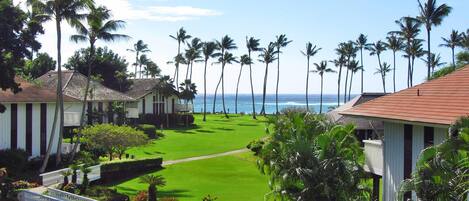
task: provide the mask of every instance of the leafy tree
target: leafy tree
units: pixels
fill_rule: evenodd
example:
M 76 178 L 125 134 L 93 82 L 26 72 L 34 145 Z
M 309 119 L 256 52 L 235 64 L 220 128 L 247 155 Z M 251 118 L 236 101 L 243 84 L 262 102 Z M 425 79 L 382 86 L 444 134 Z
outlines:
M 277 75 L 276 94 L 276 114 L 279 114 L 278 103 L 278 92 L 280 76 L 280 60 L 281 48 L 283 48 L 287 46 L 287 45 L 293 41 L 289 40 L 288 39 L 285 34 L 281 34 L 283 35 L 276 36 L 276 40 L 274 43 L 276 47 L 277 55 Z
M 316 46 L 311 45 L 313 44 L 309 42 L 306 44 L 306 48 L 305 51 L 301 51 L 301 52 L 307 59 L 307 65 L 306 84 L 306 108 L 309 112 L 309 83 L 310 65 L 310 58 L 314 56 L 322 49 Z
M 147 62 L 144 68 L 144 70 L 146 73 L 146 77 L 149 78 L 147 77 L 155 78 L 160 75 L 161 71 L 161 70 L 158 65 L 154 62 L 150 60 L 150 61 Z
M 140 75 L 139 78 L 143 78 L 144 71 L 142 71 L 142 66 L 145 66 L 151 61 L 146 54 L 142 54 L 142 56 L 141 54 L 138 60 L 139 71 L 138 71 Z
M 370 45 L 371 44 L 367 43 L 367 36 L 363 34 L 360 34 L 358 38 L 354 43 L 356 47 L 360 50 L 360 54 L 361 60 L 360 58 L 361 64 L 361 92 L 363 95 L 363 83 L 364 77 L 363 72 L 364 74 L 363 54 L 363 50 L 367 48 L 366 47 Z
M 186 29 L 185 31 L 183 27 L 181 27 L 178 31 L 175 36 L 171 35 L 170 36 L 170 37 L 178 42 L 178 50 L 175 61 L 175 67 L 176 65 L 175 72 L 173 78 L 174 79 L 176 83 L 178 83 L 179 73 L 179 64 L 180 64 L 182 60 L 180 59 L 182 56 L 180 51 L 181 43 L 187 43 L 185 42 L 193 36 L 187 34 Z
M 246 39 L 246 46 L 248 50 L 248 56 L 251 61 L 252 61 L 251 53 L 254 52 L 259 51 L 261 50 L 260 45 L 259 43 L 260 39 L 256 39 L 252 37 L 248 38 L 247 36 Z M 249 64 L 250 78 L 251 90 L 252 104 L 253 112 L 252 110 L 252 115 L 253 119 L 256 119 L 255 99 L 254 94 L 253 82 L 252 75 L 252 64 Z
M 155 175 L 150 174 L 140 177 L 141 184 L 142 183 L 144 183 L 149 185 L 148 190 L 148 201 L 156 201 L 157 199 L 157 187 L 160 186 L 164 186 L 166 185 L 166 181 L 164 179 L 161 175 Z
M 138 67 L 140 63 L 139 64 L 140 59 L 139 61 L 140 57 L 141 59 L 140 54 L 151 52 L 147 44 L 145 44 L 142 40 L 138 40 L 137 43 L 134 44 L 133 49 L 127 49 L 127 51 L 134 52 L 136 55 L 135 63 L 133 64 L 135 67 L 135 71 L 134 78 L 137 78 L 138 73 L 137 71 L 137 67 Z
M 25 66 L 22 70 L 22 74 L 26 77 L 30 79 L 35 79 L 41 76 L 50 71 L 55 69 L 56 63 L 47 53 L 38 53 L 36 57 L 31 61 L 32 60 L 28 61 L 25 62 Z
M 457 67 L 461 67 L 466 65 L 469 64 L 469 51 L 462 51 L 464 52 L 460 52 L 456 55 L 457 61 Z
M 402 39 L 396 36 L 396 34 L 388 34 L 390 35 L 386 38 L 387 40 L 386 47 L 391 50 L 392 50 L 393 54 L 393 91 L 396 92 L 396 52 L 403 50 L 404 46 Z
M 235 114 L 239 113 L 238 112 L 237 107 L 238 109 L 238 92 L 240 80 L 242 73 L 243 67 L 244 65 L 248 65 L 252 64 L 252 62 L 249 57 L 249 56 L 245 54 L 240 57 L 240 61 L 239 61 L 241 65 L 240 67 L 240 71 L 238 77 L 236 89 L 235 102 Z
M 325 73 L 330 73 L 335 72 L 335 71 L 327 67 L 327 61 L 322 61 L 320 64 L 316 63 L 314 64 L 316 68 L 315 70 L 312 70 L 312 72 L 317 73 L 320 75 L 321 79 L 321 85 L 320 102 L 320 114 L 322 114 L 322 110 L 323 96 L 323 77 Z
M 386 77 L 387 73 L 391 72 L 391 70 L 390 65 L 385 62 L 382 64 L 381 64 L 379 68 L 377 68 L 376 72 L 373 74 L 380 74 L 380 75 L 382 79 L 383 89 L 384 93 L 386 93 Z
M 439 46 L 443 47 L 447 47 L 451 49 L 452 53 L 452 60 L 453 68 L 456 68 L 455 57 L 455 48 L 461 44 L 462 38 L 461 34 L 457 31 L 453 29 L 449 37 L 447 38 L 442 37 L 442 40 L 445 42 L 439 45 Z
M 259 61 L 265 63 L 265 71 L 263 89 L 263 96 L 262 107 L 260 113 L 260 114 L 265 116 L 266 115 L 265 106 L 266 92 L 267 86 L 268 72 L 269 64 L 274 62 L 274 61 L 278 59 L 275 55 L 277 54 L 277 50 L 275 48 L 275 43 L 273 43 L 271 42 L 265 49 L 264 47 L 259 57 L 262 59 L 259 59 Z
M 204 115 L 203 120 L 205 123 L 206 119 L 206 87 L 207 71 L 207 67 L 208 61 L 211 57 L 212 58 L 216 57 L 215 51 L 218 50 L 218 47 L 216 43 L 214 42 L 206 42 L 204 44 L 203 43 L 202 52 L 204 56 L 204 98 Z

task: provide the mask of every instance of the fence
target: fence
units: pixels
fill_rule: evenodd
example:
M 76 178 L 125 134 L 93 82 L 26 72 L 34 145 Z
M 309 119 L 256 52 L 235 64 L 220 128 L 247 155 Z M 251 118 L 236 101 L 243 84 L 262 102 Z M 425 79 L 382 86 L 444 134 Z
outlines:
M 71 169 L 69 168 L 59 170 L 41 174 L 42 180 L 42 185 L 47 186 L 49 186 L 63 182 L 63 177 L 62 173 L 67 171 L 71 171 Z M 100 179 L 101 177 L 101 165 L 95 165 L 97 166 L 92 166 L 88 168 L 92 170 L 89 174 L 88 172 L 88 177 L 89 181 L 95 181 Z M 77 183 L 81 185 L 83 178 L 83 174 L 79 169 L 77 172 Z M 69 181 L 71 180 L 71 176 L 69 176 Z

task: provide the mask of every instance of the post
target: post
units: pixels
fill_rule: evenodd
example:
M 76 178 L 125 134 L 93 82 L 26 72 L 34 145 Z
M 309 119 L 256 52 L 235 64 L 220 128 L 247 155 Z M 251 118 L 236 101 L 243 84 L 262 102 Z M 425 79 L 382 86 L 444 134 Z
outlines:
M 380 176 L 378 175 L 372 174 L 373 182 L 373 187 L 371 199 L 373 201 L 379 201 L 379 196 L 380 192 L 379 194 L 380 182 Z

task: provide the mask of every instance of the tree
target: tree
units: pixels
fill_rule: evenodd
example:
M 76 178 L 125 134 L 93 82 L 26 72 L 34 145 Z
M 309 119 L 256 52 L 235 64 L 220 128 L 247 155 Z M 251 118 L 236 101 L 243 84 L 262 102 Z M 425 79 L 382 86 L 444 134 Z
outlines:
M 141 54 L 138 60 L 139 68 L 140 78 L 143 78 L 143 75 L 144 71 L 142 71 L 142 66 L 145 66 L 151 61 L 146 54 L 142 54 L 142 56 Z
M 340 50 L 345 57 L 346 61 L 346 76 L 344 92 L 344 103 L 346 103 L 350 98 L 350 94 L 348 94 L 348 98 L 347 99 L 348 80 L 350 68 L 350 65 L 351 61 L 355 59 L 358 49 L 351 40 L 347 42 L 343 43 L 340 46 L 341 50 Z
M 213 108 L 215 108 L 217 93 L 218 88 L 221 82 L 222 88 L 222 99 L 223 111 L 226 118 L 229 118 L 226 112 L 224 96 L 224 70 L 226 63 L 227 62 L 231 62 L 229 63 L 236 61 L 235 57 L 230 53 L 231 54 L 226 54 L 225 55 L 226 51 L 236 49 L 238 48 L 234 42 L 234 40 L 227 35 L 223 36 L 225 37 L 222 37 L 221 41 L 216 41 L 218 48 L 220 52 L 216 54 L 219 58 L 219 62 L 222 66 L 222 70 L 220 78 L 215 91 L 214 97 Z M 215 109 L 212 111 L 215 112 Z
M 49 16 L 45 16 L 41 14 L 37 7 L 33 6 L 31 6 L 30 11 L 29 9 L 26 13 L 27 17 L 27 26 L 25 29 L 23 37 L 25 44 L 28 44 L 31 53 L 27 56 L 29 56 L 29 60 L 33 60 L 34 58 L 34 53 L 39 51 L 38 50 L 42 47 L 42 44 L 36 40 L 37 36 L 41 34 L 44 34 L 45 30 L 44 31 L 43 23 L 47 21 Z
M 238 93 L 239 85 L 242 73 L 243 67 L 245 65 L 251 65 L 252 63 L 252 62 L 248 55 L 245 54 L 240 57 L 240 61 L 239 61 L 241 65 L 240 67 L 240 71 L 238 77 L 236 89 L 235 102 L 235 114 L 239 113 L 238 112 L 237 108 L 238 104 Z
M 61 151 L 64 127 L 64 108 L 63 104 L 62 81 L 62 74 L 61 69 L 62 65 L 61 56 L 61 42 L 62 34 L 61 23 L 65 20 L 70 23 L 85 18 L 85 15 L 78 13 L 81 11 L 93 5 L 93 0 L 29 0 L 26 2 L 39 10 L 41 14 L 55 20 L 57 37 L 57 69 L 58 81 L 56 89 L 57 96 L 56 107 L 52 128 L 56 127 L 57 118 L 59 117 L 59 139 L 57 148 L 56 161 L 58 165 L 61 161 Z M 47 165 L 54 140 L 50 140 L 47 149 L 42 167 L 40 168 L 40 172 L 44 172 Z M 51 129 L 50 139 L 54 139 L 55 133 L 55 129 Z
M 349 65 L 348 68 L 350 70 L 350 74 L 351 74 L 350 78 L 349 93 L 348 91 L 349 96 L 348 101 L 350 101 L 350 97 L 353 81 L 353 75 L 357 73 L 358 71 L 362 70 L 362 66 L 359 66 L 359 62 L 355 60 L 352 60 Z
M 342 68 L 347 65 L 346 60 L 345 51 L 344 53 L 343 47 L 345 43 L 340 43 L 336 49 L 335 50 L 336 54 L 340 57 L 337 59 L 332 61 L 337 68 L 339 68 L 337 89 L 337 107 L 341 106 L 340 105 L 340 90 L 342 74 Z
M 226 118 L 230 118 L 229 117 L 226 112 L 225 106 L 224 85 L 224 69 L 226 65 L 227 64 L 238 63 L 237 59 L 236 58 L 232 53 L 226 52 L 225 52 L 223 56 L 219 58 L 219 63 L 223 64 L 222 65 L 221 80 L 222 99 L 223 110 Z
M 307 59 L 307 65 L 306 84 L 306 108 L 308 112 L 309 110 L 309 79 L 310 65 L 310 61 L 311 57 L 315 56 L 321 49 L 315 45 L 313 47 L 312 43 L 308 42 L 306 45 L 306 48 L 304 52 L 302 50 L 301 52 Z
M 449 37 L 447 38 L 442 37 L 443 43 L 438 46 L 443 47 L 447 47 L 451 49 L 452 53 L 452 62 L 454 70 L 456 68 L 455 57 L 455 48 L 461 44 L 462 38 L 461 34 L 458 31 L 454 30 L 453 29 Z
M 205 42 L 203 43 L 202 52 L 204 56 L 204 115 L 203 120 L 205 123 L 206 119 L 206 94 L 207 88 L 206 84 L 207 76 L 207 69 L 208 59 L 216 57 L 215 51 L 219 49 L 218 48 L 217 44 L 214 42 Z
M 185 100 L 186 108 L 188 108 L 188 103 L 189 101 L 193 101 L 194 98 L 195 100 L 195 96 L 197 93 L 197 91 L 195 83 L 192 83 L 191 80 L 188 79 L 184 81 L 186 82 L 181 83 L 179 89 L 180 89 L 179 98 Z M 190 124 L 189 123 L 188 115 L 186 115 L 186 125 Z
M 157 86 L 157 89 L 162 96 L 167 97 L 177 94 L 177 90 L 175 88 L 174 84 L 174 80 L 171 79 L 170 76 L 161 76 L 159 80 L 161 80 L 160 81 Z M 168 128 L 169 126 L 169 114 L 170 113 L 166 112 L 166 122 Z
M 251 53 L 254 52 L 259 51 L 261 50 L 259 42 L 261 40 L 250 37 L 251 38 L 246 37 L 246 46 L 248 50 L 248 56 L 251 61 L 252 61 Z M 256 119 L 255 99 L 254 94 L 253 81 L 252 76 L 252 63 L 250 65 L 249 63 L 250 79 L 251 90 L 252 104 L 252 109 L 253 107 L 252 115 L 253 119 Z
M 391 34 L 386 38 L 387 40 L 386 47 L 391 50 L 392 50 L 393 54 L 393 91 L 396 92 L 396 52 L 403 50 L 404 46 L 402 39 L 396 36 L 396 34 Z
M 322 110 L 323 96 L 323 77 L 325 73 L 330 73 L 335 72 L 335 71 L 327 67 L 327 61 L 322 61 L 320 64 L 316 63 L 314 64 L 316 68 L 316 69 L 311 71 L 311 72 L 320 74 L 321 80 L 321 85 L 320 102 L 320 114 L 322 114 Z
M 187 71 L 186 74 L 186 79 L 188 79 L 192 80 L 192 70 L 194 62 L 198 62 L 199 61 L 198 59 L 202 58 L 201 53 L 202 53 L 201 50 L 203 46 L 203 44 L 199 38 L 193 38 L 191 42 L 191 43 L 188 44 L 188 48 L 186 51 L 186 58 L 188 65 Z M 190 65 L 190 70 L 189 68 Z
M 428 63 L 430 63 L 432 74 L 435 72 L 435 68 L 440 67 L 446 64 L 446 62 L 441 62 L 441 57 L 439 53 L 438 55 L 432 54 L 430 58 L 432 60 L 428 61 L 424 59 L 421 60 L 424 62 L 428 65 Z
M 278 54 L 275 48 L 275 43 L 273 43 L 271 42 L 265 49 L 264 47 L 259 57 L 262 59 L 259 59 L 259 61 L 265 63 L 265 71 L 263 89 L 263 96 L 262 107 L 260 113 L 262 115 L 266 116 L 265 106 L 266 92 L 267 86 L 268 72 L 269 64 L 274 62 L 277 59 L 275 55 Z
M 465 31 L 467 32 L 462 32 L 461 35 L 461 41 L 459 45 L 457 46 L 459 46 L 465 49 L 465 50 L 469 50 L 469 29 L 467 30 Z
M 361 64 L 361 92 L 363 95 L 363 90 L 364 82 L 363 84 L 364 76 L 364 72 L 363 55 L 363 50 L 367 48 L 366 47 L 370 45 L 370 44 L 367 43 L 367 36 L 363 34 L 360 34 L 358 38 L 354 43 L 357 48 L 360 49 L 360 54 L 361 60 L 360 58 Z
M 381 64 L 379 68 L 377 68 L 376 72 L 373 74 L 380 74 L 380 75 L 382 79 L 383 89 L 384 93 L 386 93 L 386 84 L 385 86 L 386 80 L 386 78 L 387 72 L 388 74 L 391 70 L 390 65 L 385 62 L 382 64 Z
M 445 17 L 449 15 L 452 9 L 452 8 L 448 6 L 445 4 L 437 5 L 436 0 L 427 0 L 423 5 L 420 0 L 418 0 L 420 13 L 417 17 L 418 20 L 423 24 L 424 24 L 427 32 L 427 61 L 431 60 L 431 35 L 430 35 L 432 27 L 435 26 L 435 27 L 440 25 Z M 430 74 L 431 66 L 430 65 L 426 65 L 428 66 L 427 77 L 429 77 L 432 75 Z
M 143 183 L 147 184 L 149 185 L 148 190 L 148 201 L 157 201 L 157 187 L 160 186 L 164 186 L 166 185 L 166 181 L 164 179 L 161 175 L 155 175 L 150 174 L 140 177 L 140 182 Z
M 385 51 L 386 50 L 386 46 L 385 43 L 380 40 L 368 47 L 368 49 L 370 52 L 370 56 L 376 55 L 378 58 L 379 67 L 377 72 L 374 74 L 380 73 L 382 77 L 383 81 L 384 93 L 386 93 L 385 85 L 385 81 L 384 78 L 387 72 L 389 72 L 388 70 L 386 73 L 387 68 L 383 67 L 381 61 L 381 56 L 380 58 L 381 53 Z
M 138 74 L 137 69 L 137 68 L 139 65 L 140 54 L 147 53 L 147 52 L 151 52 L 147 44 L 145 44 L 142 40 L 138 40 L 133 46 L 134 46 L 133 49 L 127 49 L 127 51 L 134 52 L 135 52 L 136 55 L 135 62 L 133 65 L 135 66 L 135 79 L 136 79 Z
M 182 26 L 178 31 L 175 36 L 170 35 L 170 37 L 178 42 L 178 50 L 175 61 L 175 72 L 173 78 L 174 80 L 175 78 L 175 82 L 178 83 L 179 73 L 179 65 L 182 60 L 179 58 L 182 57 L 182 56 L 180 52 L 181 43 L 185 43 L 186 41 L 192 37 L 193 36 L 188 35 L 186 31 Z
M 30 79 L 35 79 L 41 76 L 50 71 L 55 69 L 56 63 L 47 53 L 38 53 L 36 57 L 31 61 L 26 61 L 24 69 L 22 69 L 22 74 Z
M 276 114 L 279 114 L 278 103 L 278 91 L 279 87 L 280 71 L 280 60 L 281 48 L 283 48 L 287 46 L 287 45 L 293 41 L 289 40 L 288 39 L 285 34 L 281 34 L 283 35 L 276 36 L 276 40 L 274 44 L 275 44 L 277 53 L 277 75 L 276 94 Z
M 158 65 L 154 62 L 150 60 L 150 61 L 147 62 L 144 68 L 144 70 L 146 73 L 146 78 L 155 78 L 160 75 L 161 71 L 161 70 Z
M 413 86 L 413 79 L 414 69 L 415 59 L 418 58 L 422 57 L 425 53 L 425 52 L 422 47 L 423 46 L 422 44 L 423 40 L 419 39 L 414 39 L 410 45 L 411 45 L 410 47 L 406 47 L 405 51 L 406 55 L 403 56 L 406 57 L 410 57 L 411 62 L 410 77 L 410 81 L 409 79 L 410 85 L 411 86 Z

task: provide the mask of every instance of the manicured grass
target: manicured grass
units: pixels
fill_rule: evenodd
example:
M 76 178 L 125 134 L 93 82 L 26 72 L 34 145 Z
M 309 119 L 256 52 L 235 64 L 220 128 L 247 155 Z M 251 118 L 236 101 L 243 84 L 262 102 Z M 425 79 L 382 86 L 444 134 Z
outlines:
M 264 195 L 269 192 L 267 176 L 261 174 L 256 166 L 255 158 L 250 151 L 245 153 L 196 161 L 171 165 L 160 171 L 151 174 L 163 175 L 167 183 L 165 187 L 160 187 L 158 193 L 159 197 L 174 197 L 181 201 L 200 201 L 205 196 L 209 194 L 218 197 L 218 200 L 229 201 L 256 201 L 263 200 Z M 120 192 L 132 196 L 143 190 L 147 190 L 147 185 L 140 183 L 138 178 L 137 178 L 112 186 Z
M 133 155 L 137 158 L 144 158 L 160 156 L 165 160 L 170 160 L 220 153 L 245 148 L 250 141 L 260 138 L 265 135 L 265 120 L 261 117 L 254 121 L 249 115 L 241 116 L 230 115 L 230 119 L 226 119 L 221 115 L 207 115 L 207 122 L 202 122 L 202 114 L 195 114 L 195 126 L 191 128 L 183 128 L 172 130 L 163 130 L 165 137 L 161 139 L 152 141 L 151 143 L 145 146 L 133 148 L 126 152 Z

